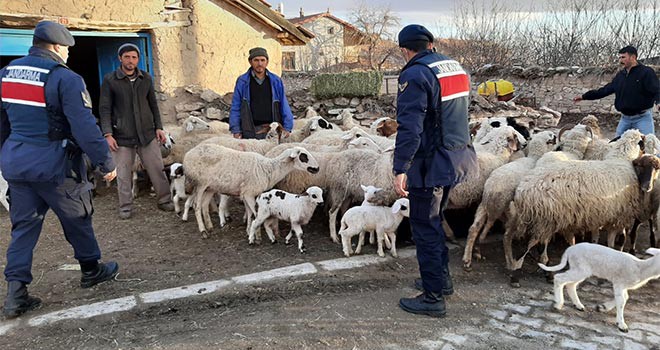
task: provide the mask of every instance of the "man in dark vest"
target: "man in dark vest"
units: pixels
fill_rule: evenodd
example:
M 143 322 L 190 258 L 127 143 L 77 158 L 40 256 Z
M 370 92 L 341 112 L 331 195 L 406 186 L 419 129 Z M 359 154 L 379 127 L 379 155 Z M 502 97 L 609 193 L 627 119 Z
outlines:
M 433 35 L 422 25 L 410 25 L 403 28 L 399 34 L 399 45 L 407 61 L 398 78 L 397 118 L 398 128 L 393 163 L 395 178 L 394 186 L 397 193 L 410 198 L 410 222 L 416 247 L 421 279 L 415 281 L 415 287 L 424 292 L 414 298 L 401 298 L 399 304 L 402 309 L 412 313 L 440 317 L 446 314 L 444 295 L 453 294 L 453 288 L 448 266 L 448 250 L 445 244 L 445 233 L 442 227 L 442 211 L 446 204 L 452 186 L 477 173 L 476 154 L 472 146 L 468 128 L 468 113 L 470 85 L 468 76 L 459 63 L 432 51 Z
M 269 129 L 269 124 L 273 122 L 279 122 L 284 129 L 282 137 L 288 137 L 293 127 L 293 116 L 286 98 L 283 83 L 279 76 L 271 72 L 267 68 L 269 58 L 266 49 L 257 47 L 250 50 L 248 59 L 251 66 L 246 73 L 238 77 L 234 91 L 229 121 L 231 134 L 236 138 L 251 138 L 264 139 Z
M 8 286 L 3 312 L 8 319 L 40 306 L 41 300 L 28 294 L 27 287 L 33 279 L 31 272 L 33 250 L 37 243 L 46 213 L 50 208 L 57 215 L 67 240 L 71 244 L 82 271 L 81 288 L 88 288 L 115 277 L 119 269 L 116 262 L 100 263 L 101 253 L 93 231 L 91 185 L 88 181 L 83 153 L 90 158 L 92 164 L 105 174 L 104 178 L 110 182 L 116 175 L 115 166 L 108 147 L 96 123 L 92 110 L 91 100 L 82 78 L 67 67 L 68 48 L 75 44 L 74 38 L 65 27 L 54 22 L 42 21 L 35 28 L 32 45 L 27 56 L 13 61 L 0 71 L 1 82 L 0 93 L 2 104 L 0 111 L 0 168 L 9 185 L 10 217 L 12 225 L 11 240 L 7 250 L 7 264 L 4 271 Z

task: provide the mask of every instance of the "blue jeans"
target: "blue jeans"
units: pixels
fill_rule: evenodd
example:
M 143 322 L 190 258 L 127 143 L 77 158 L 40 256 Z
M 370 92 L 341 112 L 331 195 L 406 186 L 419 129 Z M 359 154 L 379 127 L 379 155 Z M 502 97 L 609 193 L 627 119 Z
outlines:
M 415 242 L 419 267 L 424 289 L 428 291 L 440 294 L 446 283 L 443 273 L 443 268 L 448 268 L 448 250 L 445 244 L 445 233 L 442 227 L 442 212 L 447 202 L 451 186 L 447 186 L 443 188 L 409 188 L 410 212 L 410 221 L 413 237 Z
M 630 116 L 622 114 L 618 125 L 616 131 L 615 137 L 621 136 L 626 130 L 633 129 L 638 129 L 643 135 L 650 134 L 654 133 L 653 108 L 646 110 L 639 114 Z

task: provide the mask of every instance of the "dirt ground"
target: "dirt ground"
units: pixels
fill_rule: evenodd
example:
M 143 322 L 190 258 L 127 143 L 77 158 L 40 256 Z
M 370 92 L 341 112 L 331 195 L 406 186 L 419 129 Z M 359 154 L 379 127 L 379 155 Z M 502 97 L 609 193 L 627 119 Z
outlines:
M 520 294 L 508 286 L 498 234 L 482 249 L 487 260 L 477 262 L 473 272 L 463 271 L 460 264 L 462 249 L 452 250 L 450 261 L 458 293 L 450 298 L 450 316 L 442 320 L 433 320 L 403 313 L 395 304 L 399 297 L 416 295 L 410 283 L 418 274 L 415 258 L 400 259 L 369 267 L 278 282 L 263 286 L 234 287 L 230 290 L 204 298 L 177 301 L 87 320 L 59 323 L 45 327 L 18 329 L 0 338 L 1 349 L 99 349 L 134 348 L 157 349 L 336 349 L 421 348 L 414 341 L 421 339 L 431 339 L 439 334 L 457 332 L 480 334 L 486 327 L 485 309 L 519 300 Z M 259 245 L 249 247 L 242 218 L 242 207 L 235 203 L 231 206 L 232 221 L 223 229 L 216 228 L 208 239 L 201 239 L 194 218 L 185 223 L 173 214 L 157 210 L 155 198 L 144 191 L 136 201 L 134 216 L 128 220 L 118 220 L 115 188 L 100 189 L 95 201 L 94 225 L 104 260 L 116 260 L 121 268 L 116 281 L 85 290 L 79 288 L 80 271 L 60 270 L 63 264 L 77 264 L 53 212 L 48 213 L 39 243 L 34 253 L 33 276 L 30 293 L 44 299 L 44 306 L 34 314 L 43 314 L 76 306 L 151 291 L 224 278 L 296 264 L 342 257 L 341 248 L 329 239 L 326 219 L 318 210 L 313 221 L 304 228 L 307 253 L 301 255 L 295 244 L 284 245 L 282 239 L 271 245 L 265 236 Z M 469 348 L 498 349 L 551 349 L 542 339 L 507 337 L 494 339 L 486 337 Z M 534 291 L 545 290 L 540 299 L 548 298 L 549 285 L 536 270 L 533 259 L 528 259 L 521 288 Z M 6 250 L 11 226 L 7 212 L 0 210 L 0 250 Z M 612 326 L 613 317 L 593 313 L 584 317 Z M 551 258 L 557 259 L 565 247 L 561 243 L 551 246 Z M 648 247 L 648 227 L 641 226 L 642 247 Z M 657 295 L 658 285 L 652 283 L 643 293 Z M 470 217 L 454 217 L 452 221 L 469 225 Z M 368 246 L 362 254 L 375 254 L 375 247 Z M 0 283 L 0 295 L 6 295 L 6 283 Z M 3 253 L 0 258 L 0 268 L 4 269 L 6 258 Z

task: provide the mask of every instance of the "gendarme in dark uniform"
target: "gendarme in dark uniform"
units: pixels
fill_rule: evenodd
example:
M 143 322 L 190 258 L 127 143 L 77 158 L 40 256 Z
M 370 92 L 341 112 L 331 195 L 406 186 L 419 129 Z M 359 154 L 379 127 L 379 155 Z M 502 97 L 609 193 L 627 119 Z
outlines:
M 7 264 L 4 271 L 8 286 L 3 312 L 7 318 L 15 317 L 40 305 L 41 300 L 28 295 L 27 286 L 32 280 L 31 270 L 33 251 L 40 234 L 45 214 L 51 208 L 61 223 L 66 238 L 74 250 L 74 256 L 82 267 L 81 287 L 86 288 L 114 277 L 119 269 L 115 262 L 99 263 L 101 255 L 92 227 L 93 210 L 90 184 L 87 178 L 83 152 L 109 180 L 117 173 L 108 146 L 99 129 L 91 112 L 91 101 L 82 78 L 65 65 L 69 47 L 75 44 L 74 38 L 65 27 L 54 22 L 43 21 L 36 26 L 32 45 L 27 56 L 13 61 L 0 71 L 1 84 L 0 93 L 2 104 L 0 111 L 0 169 L 9 186 L 10 216 L 12 224 L 11 241 L 7 250 Z
M 395 190 L 401 195 L 408 195 L 410 202 L 410 223 L 416 247 L 421 279 L 414 284 L 424 292 L 415 298 L 402 298 L 399 303 L 401 308 L 408 312 L 440 317 L 446 313 L 443 295 L 453 294 L 453 290 L 448 267 L 448 253 L 445 243 L 445 233 L 441 225 L 442 215 L 451 187 L 478 172 L 475 152 L 471 144 L 468 128 L 468 112 L 470 85 L 468 76 L 459 63 L 432 51 L 433 35 L 421 25 L 410 25 L 403 28 L 399 34 L 399 44 L 408 61 L 400 73 L 398 81 L 397 114 L 398 130 L 394 154 L 393 169 L 395 176 Z

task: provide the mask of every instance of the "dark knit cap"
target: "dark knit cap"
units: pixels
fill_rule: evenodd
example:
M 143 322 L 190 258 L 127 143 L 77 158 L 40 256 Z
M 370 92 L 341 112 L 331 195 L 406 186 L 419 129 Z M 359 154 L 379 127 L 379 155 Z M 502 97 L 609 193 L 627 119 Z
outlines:
M 35 28 L 33 36 L 44 41 L 52 44 L 56 44 L 70 47 L 75 45 L 75 41 L 73 37 L 66 27 L 58 23 L 50 21 L 40 21 Z
M 268 54 L 265 48 L 260 47 L 256 47 L 249 50 L 249 55 L 248 60 L 250 61 L 254 58 L 260 56 L 262 56 L 266 58 L 266 59 L 270 59 L 269 58 Z
M 432 33 L 425 28 L 424 26 L 416 24 L 412 24 L 405 27 L 399 32 L 398 37 L 399 47 L 403 47 L 406 43 L 416 41 L 422 41 L 433 42 L 434 37 Z
M 133 51 L 137 52 L 139 58 L 140 54 L 140 51 L 138 47 L 134 44 L 130 43 L 126 43 L 122 45 L 121 45 L 118 50 L 118 56 L 122 57 L 121 56 L 125 53 L 128 52 Z

